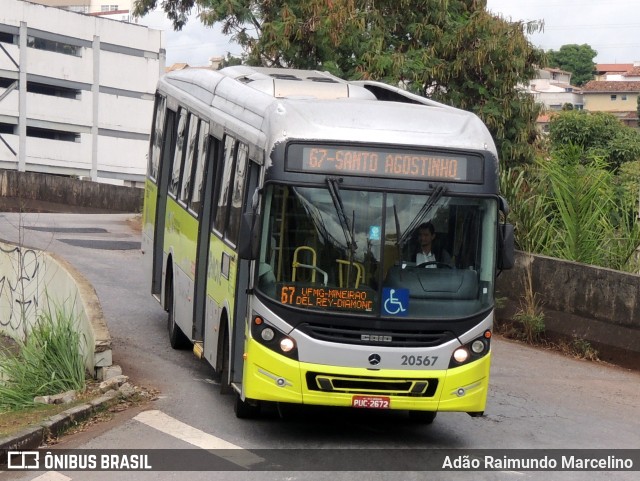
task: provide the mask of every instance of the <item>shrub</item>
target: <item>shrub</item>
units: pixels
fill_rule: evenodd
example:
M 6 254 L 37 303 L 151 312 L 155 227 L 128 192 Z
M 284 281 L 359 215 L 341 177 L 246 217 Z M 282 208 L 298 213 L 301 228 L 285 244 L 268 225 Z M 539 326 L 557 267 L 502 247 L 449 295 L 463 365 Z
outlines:
M 25 341 L 18 341 L 18 353 L 7 350 L 0 351 L 0 365 L 4 373 L 5 380 L 0 383 L 0 411 L 19 409 L 33 405 L 35 396 L 54 395 L 65 391 L 83 389 L 85 382 L 85 370 L 80 348 L 80 337 L 75 328 L 75 318 L 56 306 L 53 311 L 49 308 L 39 315 L 37 321 Z

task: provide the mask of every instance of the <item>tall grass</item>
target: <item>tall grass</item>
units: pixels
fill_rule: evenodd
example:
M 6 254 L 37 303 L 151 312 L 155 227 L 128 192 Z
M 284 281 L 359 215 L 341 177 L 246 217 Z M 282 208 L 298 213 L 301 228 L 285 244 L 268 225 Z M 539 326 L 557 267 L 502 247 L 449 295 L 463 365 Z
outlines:
M 539 190 L 539 175 L 532 165 L 527 168 L 519 171 L 511 168 L 501 171 L 500 178 L 500 189 L 510 205 L 511 210 L 509 221 L 514 224 L 518 246 L 523 251 L 534 253 L 540 253 L 552 240 L 552 235 L 547 214 L 545 210 L 545 198 Z
M 595 157 L 584 160 L 582 148 L 572 145 L 568 145 L 553 153 L 552 158 L 538 163 L 546 177 L 548 188 L 546 197 L 547 210 L 550 214 L 554 242 L 546 246 L 545 254 L 560 258 L 593 265 L 607 266 L 610 251 L 606 243 L 616 235 L 615 226 L 612 221 L 613 215 L 618 210 L 613 185 L 613 174 L 608 170 L 607 165 L 601 158 Z
M 518 247 L 525 251 L 578 262 L 621 270 L 637 271 L 636 249 L 640 244 L 640 224 L 636 221 L 634 204 L 638 188 L 634 183 L 632 196 L 627 185 L 618 185 L 621 181 L 611 171 L 606 163 L 599 157 L 585 155 L 581 148 L 573 145 L 567 145 L 562 148 L 554 150 L 550 156 L 520 170 L 507 169 L 502 171 L 500 181 L 501 191 L 511 206 L 510 220 L 515 225 Z
M 76 330 L 74 317 L 58 306 L 49 306 L 40 315 L 25 341 L 18 341 L 18 352 L 0 351 L 0 368 L 4 373 L 5 380 L 0 382 L 0 411 L 14 410 L 32 406 L 36 396 L 52 395 L 71 390 L 82 390 L 85 384 L 85 370 L 80 345 L 80 336 Z
M 518 335 L 520 339 L 530 344 L 536 344 L 541 341 L 545 331 L 544 313 L 536 291 L 533 284 L 533 257 L 529 253 L 528 258 L 524 268 L 523 279 L 523 294 L 518 312 L 512 318 L 521 324 L 521 329 Z

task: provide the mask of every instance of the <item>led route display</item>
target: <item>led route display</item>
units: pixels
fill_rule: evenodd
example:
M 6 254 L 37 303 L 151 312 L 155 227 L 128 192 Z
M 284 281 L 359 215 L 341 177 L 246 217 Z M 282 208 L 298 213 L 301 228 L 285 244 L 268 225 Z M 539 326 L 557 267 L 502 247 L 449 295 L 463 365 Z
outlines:
M 347 147 L 323 146 L 314 146 L 295 144 L 289 146 L 287 165 L 289 169 L 304 172 L 349 175 L 448 181 L 453 182 L 482 182 L 482 158 L 478 156 L 426 151 L 399 149 L 365 148 L 351 146 Z
M 346 289 L 342 288 L 292 285 L 280 285 L 280 299 L 283 304 L 293 305 L 300 307 L 316 307 L 332 309 L 362 311 L 372 311 L 374 306 L 373 292 L 367 290 L 357 289 Z

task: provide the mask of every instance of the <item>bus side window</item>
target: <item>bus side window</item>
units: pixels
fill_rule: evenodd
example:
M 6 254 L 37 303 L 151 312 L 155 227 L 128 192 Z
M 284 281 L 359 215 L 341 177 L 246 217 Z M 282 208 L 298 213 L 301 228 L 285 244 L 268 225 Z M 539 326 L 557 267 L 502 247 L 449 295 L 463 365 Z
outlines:
M 236 160 L 236 165 L 233 188 L 231 194 L 229 216 L 225 237 L 235 244 L 237 244 L 238 236 L 242 213 L 242 208 L 244 197 L 244 191 L 246 174 L 248 157 L 248 146 L 243 143 L 239 143 L 237 147 Z
M 224 234 L 228 216 L 229 193 L 232 187 L 234 167 L 235 139 L 227 135 L 224 140 L 224 151 L 222 165 L 222 177 L 219 181 L 217 205 L 216 213 L 214 221 L 214 227 L 219 234 Z
M 169 193 L 176 199 L 179 190 L 184 160 L 184 140 L 188 122 L 188 114 L 186 110 L 181 109 L 178 125 L 176 146 L 171 177 L 169 184 Z
M 195 115 L 190 115 L 189 128 L 187 137 L 185 157 L 179 199 L 181 201 L 187 206 L 190 201 L 193 183 L 193 176 L 196 174 L 194 168 L 197 164 L 195 157 L 197 156 L 197 152 L 196 145 L 200 123 L 199 119 Z
M 154 112 L 154 129 L 152 135 L 152 140 L 149 155 L 149 159 L 148 170 L 150 178 L 157 182 L 160 160 L 160 156 L 162 145 L 162 141 L 164 134 L 165 124 L 166 102 L 166 98 L 158 95 L 157 94 Z
M 193 191 L 189 204 L 189 208 L 197 215 L 199 214 L 203 191 L 204 188 L 206 160 L 208 155 L 207 148 L 207 140 L 209 133 L 209 124 L 201 120 L 196 151 L 197 160 L 194 170 Z

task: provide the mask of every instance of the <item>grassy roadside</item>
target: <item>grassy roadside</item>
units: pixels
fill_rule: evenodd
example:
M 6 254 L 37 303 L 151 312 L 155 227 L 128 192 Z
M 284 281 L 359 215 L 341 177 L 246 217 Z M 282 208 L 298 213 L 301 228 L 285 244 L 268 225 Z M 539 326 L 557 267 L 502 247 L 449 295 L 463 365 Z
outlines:
M 89 380 L 83 391 L 79 393 L 73 402 L 65 404 L 38 404 L 20 409 L 0 413 L 0 439 L 8 438 L 27 429 L 37 427 L 52 417 L 60 414 L 75 407 L 87 404 L 99 398 L 104 394 L 98 381 Z M 79 421 L 69 428 L 63 434 L 83 431 L 92 425 L 110 420 L 118 413 L 133 407 L 144 405 L 157 399 L 158 391 L 134 386 L 131 395 L 119 394 L 96 410 L 87 418 Z M 55 438 L 48 438 L 47 445 L 53 444 L 57 442 Z
M 83 392 L 86 380 L 84 361 L 81 351 L 81 341 L 76 319 L 61 306 L 48 305 L 40 311 L 35 322 L 25 336 L 25 340 L 17 339 L 12 347 L 0 351 L 0 368 L 4 376 L 0 384 L 0 412 L 20 410 L 33 407 L 36 397 L 54 395 L 68 391 Z
M 80 345 L 80 339 L 73 337 L 76 333 L 74 328 L 75 320 L 48 299 L 45 308 L 38 310 L 38 322 L 40 329 L 33 329 L 25 342 L 18 342 L 0 333 L 0 439 L 8 438 L 29 428 L 38 427 L 44 422 L 55 416 L 104 396 L 99 383 L 85 372 L 84 361 L 75 347 Z M 110 419 L 114 413 L 145 403 L 156 398 L 158 392 L 130 385 L 127 395 L 121 392 L 112 400 L 102 404 L 99 410 L 94 409 L 90 419 L 74 424 L 73 430 L 81 429 L 81 425 L 88 425 Z M 76 397 L 72 402 L 64 404 L 34 404 L 34 396 L 56 395 L 69 390 L 76 391 Z M 131 216 L 126 222 L 134 232 L 140 233 L 141 223 L 141 214 Z M 56 329 L 51 329 L 51 325 L 56 325 Z
M 48 306 L 39 313 L 36 321 L 23 340 L 0 336 L 0 438 L 8 437 L 30 427 L 36 427 L 49 418 L 77 406 L 85 404 L 103 394 L 98 383 L 94 382 L 86 373 L 80 346 L 80 336 L 77 331 L 75 319 L 58 306 Z M 37 402 L 37 397 L 53 396 L 73 390 L 74 396 L 64 402 L 58 401 L 52 404 Z
M 40 404 L 16 410 L 7 411 L 0 413 L 0 439 L 11 436 L 28 428 L 39 426 L 43 422 L 51 417 L 76 406 L 83 404 L 98 396 L 93 395 L 88 391 L 80 394 L 74 402 L 66 404 Z
M 5 336 L 0 336 L 0 369 L 2 373 L 0 383 L 0 438 L 6 437 L 30 427 L 37 426 L 48 418 L 87 401 L 91 396 L 87 386 L 82 359 L 79 355 L 78 336 L 73 330 L 73 322 L 69 319 L 58 320 L 61 313 L 55 312 L 55 318 L 50 315 L 41 316 L 24 343 Z M 56 394 L 67 390 L 74 390 L 78 393 L 76 398 L 71 404 L 35 404 L 33 400 L 35 396 Z

